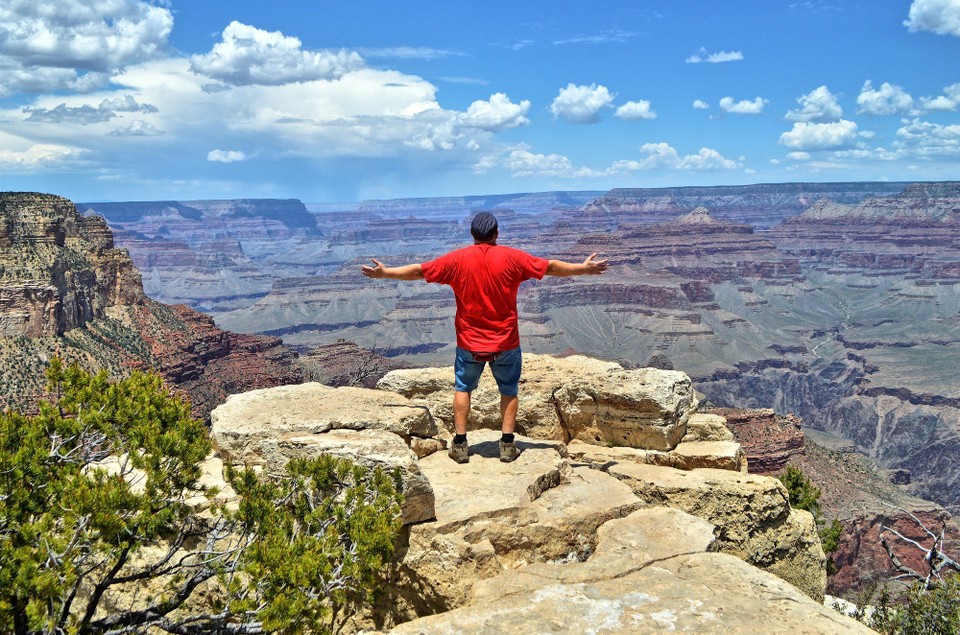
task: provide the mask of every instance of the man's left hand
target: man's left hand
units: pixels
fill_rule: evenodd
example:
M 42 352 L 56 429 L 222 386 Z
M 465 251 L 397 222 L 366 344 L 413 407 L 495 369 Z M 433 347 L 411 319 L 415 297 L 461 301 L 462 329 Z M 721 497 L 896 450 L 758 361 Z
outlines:
M 371 258 L 371 260 L 374 264 L 374 266 L 364 265 L 361 266 L 361 271 L 363 275 L 369 278 L 384 278 L 386 274 L 386 268 L 383 263 Z

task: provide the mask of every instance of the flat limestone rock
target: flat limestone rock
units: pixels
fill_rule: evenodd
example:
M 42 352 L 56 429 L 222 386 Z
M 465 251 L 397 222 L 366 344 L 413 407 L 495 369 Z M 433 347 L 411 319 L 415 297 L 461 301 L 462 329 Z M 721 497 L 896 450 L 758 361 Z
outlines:
M 506 464 L 499 461 L 499 433 L 488 430 L 478 430 L 468 434 L 470 458 L 469 463 L 459 464 L 450 459 L 446 452 L 437 452 L 420 460 L 420 469 L 433 486 L 435 496 L 436 520 L 435 526 L 438 531 L 447 532 L 454 526 L 472 519 L 500 516 L 527 504 L 539 497 L 544 491 L 558 486 L 569 471 L 569 465 L 552 444 L 517 436 L 517 444 L 522 454 L 514 461 Z
M 684 441 L 677 445 L 670 453 L 675 458 L 670 466 L 685 470 L 704 468 L 719 469 L 747 473 L 747 461 L 744 453 L 739 443 L 732 441 Z
M 498 432 L 480 430 L 469 433 L 471 452 L 468 464 L 456 464 L 443 452 L 421 459 L 421 468 L 434 487 L 436 520 L 411 526 L 408 547 L 401 563 L 401 588 L 417 590 L 401 597 L 396 606 L 401 618 L 448 610 L 464 604 L 473 585 L 507 570 L 534 562 L 581 560 L 594 551 L 597 527 L 635 511 L 641 504 L 630 488 L 607 474 L 586 468 L 572 469 L 556 443 L 517 437 L 521 456 L 511 464 L 498 461 Z
M 356 463 L 370 468 L 379 467 L 389 471 L 399 468 L 401 472 L 404 498 L 403 505 L 403 523 L 409 524 L 434 518 L 434 493 L 430 482 L 421 470 L 415 455 L 397 435 L 380 430 L 334 430 L 323 434 L 292 435 L 276 440 L 266 441 L 262 444 L 263 456 L 268 459 L 267 470 L 274 470 L 293 458 L 310 458 L 327 455 L 350 459 Z
M 711 468 L 746 473 L 748 468 L 746 458 L 739 444 L 731 441 L 683 441 L 670 451 L 646 450 L 624 447 L 610 447 L 595 445 L 576 440 L 569 443 L 568 452 L 571 459 L 587 463 L 599 469 L 606 469 L 608 465 L 619 462 L 633 462 L 689 470 L 700 468 Z
M 622 519 L 608 522 L 598 533 L 597 550 L 587 561 L 561 564 L 537 564 L 510 571 L 478 584 L 468 606 L 405 623 L 390 631 L 393 635 L 432 634 L 620 633 L 658 633 L 662 632 L 808 634 L 872 633 L 870 629 L 814 601 L 784 581 L 726 554 L 707 552 L 713 541 L 711 525 L 677 510 L 655 509 L 638 511 Z
M 822 601 L 826 580 L 825 559 L 812 517 L 809 513 L 790 508 L 785 488 L 777 479 L 723 470 L 701 469 L 685 471 L 667 467 L 626 462 L 609 465 L 607 472 L 629 485 L 647 505 L 675 507 L 715 524 L 720 551 L 740 557 L 747 562 L 776 573 L 818 602 Z
M 517 431 L 533 438 L 562 440 L 581 439 L 588 443 L 609 444 L 664 450 L 674 448 L 685 434 L 687 420 L 696 410 L 697 401 L 688 376 L 681 372 L 648 368 L 625 370 L 619 364 L 578 356 L 560 358 L 543 355 L 524 354 L 524 374 L 521 380 Z M 390 371 L 378 384 L 379 388 L 399 393 L 427 406 L 434 417 L 449 431 L 453 430 L 452 393 L 453 368 Z M 469 428 L 499 429 L 499 392 L 491 374 L 485 372 L 473 394 Z
M 303 384 L 256 390 L 231 396 L 211 413 L 212 433 L 221 453 L 230 461 L 257 462 L 259 441 L 292 434 L 319 433 L 340 429 L 358 430 L 367 429 L 380 429 L 406 437 L 432 437 L 438 433 L 436 425 L 425 408 L 416 406 L 403 396 L 380 390 L 350 387 L 335 388 L 317 383 Z

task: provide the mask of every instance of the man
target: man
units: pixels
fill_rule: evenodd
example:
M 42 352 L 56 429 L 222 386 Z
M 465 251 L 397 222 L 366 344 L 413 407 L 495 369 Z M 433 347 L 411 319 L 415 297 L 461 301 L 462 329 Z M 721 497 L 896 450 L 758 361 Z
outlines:
M 517 294 L 520 283 L 531 278 L 542 279 L 544 275 L 557 276 L 600 275 L 607 269 L 608 260 L 595 260 L 596 252 L 581 263 L 573 263 L 536 257 L 517 249 L 498 245 L 498 222 L 492 213 L 481 212 L 472 219 L 471 228 L 474 244 L 421 264 L 389 267 L 372 258 L 373 266 L 361 266 L 362 274 L 368 277 L 407 280 L 421 279 L 449 285 L 453 288 L 457 307 L 455 321 L 457 344 L 455 364 L 454 422 L 456 433 L 448 455 L 458 463 L 468 463 L 467 425 L 472 391 L 477 387 L 481 373 L 488 362 L 499 389 L 502 435 L 499 446 L 501 462 L 515 461 L 519 453 L 513 436 L 518 408 L 518 384 L 521 373 L 521 355 L 518 324 Z

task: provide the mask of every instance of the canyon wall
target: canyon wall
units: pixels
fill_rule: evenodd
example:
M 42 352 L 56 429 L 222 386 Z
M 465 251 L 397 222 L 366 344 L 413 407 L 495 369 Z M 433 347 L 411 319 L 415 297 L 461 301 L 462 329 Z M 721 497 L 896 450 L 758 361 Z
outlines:
M 30 412 L 45 392 L 44 367 L 55 356 L 118 376 L 135 369 L 158 371 L 170 385 L 191 400 L 195 415 L 204 417 L 229 394 L 254 388 L 301 382 L 304 374 L 295 355 L 275 337 L 229 333 L 216 327 L 211 318 L 185 306 L 168 306 L 148 298 L 142 288 L 140 274 L 125 249 L 114 248 L 112 233 L 102 217 L 79 215 L 73 202 L 58 196 L 28 193 L 0 193 L 0 404 L 0 408 L 11 407 Z

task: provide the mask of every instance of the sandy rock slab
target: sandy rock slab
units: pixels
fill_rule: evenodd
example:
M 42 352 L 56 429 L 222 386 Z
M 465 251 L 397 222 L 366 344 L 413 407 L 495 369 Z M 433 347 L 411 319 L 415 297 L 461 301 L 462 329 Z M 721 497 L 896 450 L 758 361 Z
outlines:
M 683 470 L 690 470 L 700 468 L 711 468 L 746 473 L 748 468 L 746 458 L 739 444 L 732 441 L 683 441 L 671 450 L 665 451 L 618 447 L 609 447 L 590 444 L 577 440 L 571 442 L 568 447 L 568 452 L 571 459 L 589 464 L 600 469 L 605 469 L 606 465 L 623 461 L 670 467 Z
M 578 439 L 591 443 L 665 450 L 674 448 L 685 435 L 687 419 L 696 411 L 697 402 L 689 377 L 681 372 L 649 368 L 628 370 L 615 363 L 578 356 L 563 358 L 541 355 L 525 354 L 517 425 L 520 432 L 533 438 L 567 441 Z M 452 393 L 453 368 L 407 369 L 389 372 L 378 384 L 378 388 L 399 393 L 427 406 L 436 419 L 449 431 L 453 430 Z M 470 428 L 499 429 L 499 394 L 492 376 L 486 372 L 473 396 Z
M 285 435 L 310 433 L 317 434 L 339 429 L 357 430 L 378 429 L 406 437 L 434 437 L 439 430 L 425 407 L 415 405 L 403 396 L 380 390 L 350 387 L 333 388 L 317 382 L 250 391 L 231 396 L 211 413 L 212 434 L 221 452 L 234 461 L 256 461 L 259 454 L 259 443 L 265 439 L 274 439 Z
M 817 601 L 822 603 L 826 582 L 825 559 L 812 515 L 807 512 L 790 508 L 785 488 L 777 479 L 725 470 L 707 469 L 682 470 L 627 461 L 608 465 L 607 472 L 627 484 L 648 506 L 665 506 L 677 508 L 715 524 L 719 549 L 783 578 Z
M 390 631 L 394 635 L 432 634 L 625 633 L 658 633 L 662 632 L 808 634 L 872 633 L 870 629 L 811 600 L 788 583 L 726 554 L 713 553 L 713 528 L 709 523 L 673 509 L 662 508 L 638 511 L 601 527 L 595 552 L 587 561 L 562 564 L 537 564 L 510 571 L 478 584 L 468 606 L 405 623 Z
M 500 463 L 497 443 L 500 433 L 480 429 L 469 434 L 471 453 L 469 464 L 457 464 L 440 452 L 421 460 L 420 467 L 434 488 L 436 520 L 410 526 L 407 549 L 401 564 L 402 578 L 397 584 L 400 596 L 397 607 L 399 620 L 450 610 L 464 604 L 474 584 L 507 570 L 535 562 L 582 560 L 594 550 L 597 529 L 608 521 L 629 514 L 641 505 L 628 486 L 597 470 L 570 467 L 560 443 L 517 437 L 522 454 L 512 463 Z

